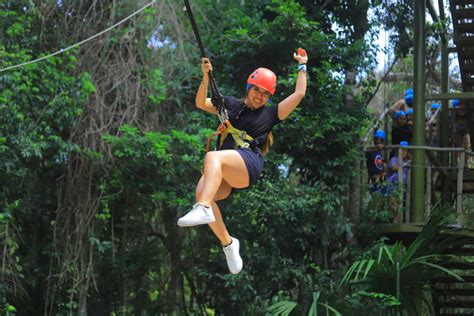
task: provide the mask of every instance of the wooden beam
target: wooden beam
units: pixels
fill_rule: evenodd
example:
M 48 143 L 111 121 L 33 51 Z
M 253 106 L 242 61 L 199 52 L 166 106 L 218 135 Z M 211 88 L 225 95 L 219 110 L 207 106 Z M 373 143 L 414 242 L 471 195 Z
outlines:
M 461 6 L 468 5 L 474 5 L 474 0 L 451 0 L 452 5 L 457 5 Z
M 465 148 L 459 147 L 440 147 L 420 146 L 416 146 L 411 145 L 407 146 L 402 147 L 406 148 L 410 150 L 419 149 L 430 151 L 450 152 L 466 152 Z M 399 145 L 389 145 L 385 146 L 385 149 L 397 149 L 402 146 Z
M 459 23 L 457 29 L 460 33 L 474 33 L 474 25 L 470 23 Z
M 431 100 L 441 100 L 460 99 L 474 99 L 474 92 L 465 92 L 463 93 L 443 93 L 439 94 L 425 95 L 425 99 L 426 101 Z
M 456 8 L 451 10 L 453 19 L 459 20 L 460 19 L 473 19 L 474 17 L 474 8 Z

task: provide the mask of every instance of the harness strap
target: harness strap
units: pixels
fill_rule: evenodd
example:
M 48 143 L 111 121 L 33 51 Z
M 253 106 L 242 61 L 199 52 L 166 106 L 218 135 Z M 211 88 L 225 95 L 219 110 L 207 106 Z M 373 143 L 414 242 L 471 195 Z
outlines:
M 249 148 L 250 146 L 249 142 L 251 142 L 255 139 L 249 135 L 244 131 L 242 131 L 232 126 L 232 124 L 228 120 L 219 125 L 217 130 L 210 135 L 207 142 L 206 147 L 206 152 L 210 151 L 209 150 L 210 144 L 213 138 L 221 134 L 220 144 L 218 145 L 221 146 L 229 134 L 231 135 L 234 140 L 235 146 L 237 148 Z
M 220 143 L 222 145 L 225 139 L 228 135 L 229 134 L 233 137 L 235 144 L 238 148 L 247 148 L 251 145 L 246 141 L 252 142 L 253 138 L 244 131 L 239 130 L 232 126 L 229 121 L 227 127 L 222 134 Z

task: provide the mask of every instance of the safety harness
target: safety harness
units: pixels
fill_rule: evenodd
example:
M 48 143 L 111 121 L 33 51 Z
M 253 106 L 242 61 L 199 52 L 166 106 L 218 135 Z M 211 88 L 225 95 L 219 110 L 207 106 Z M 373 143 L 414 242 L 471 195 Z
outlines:
M 206 146 L 206 151 L 208 153 L 212 139 L 220 135 L 219 147 L 221 147 L 227 137 L 230 134 L 234 140 L 235 147 L 244 148 L 250 147 L 250 144 L 254 139 L 244 131 L 242 131 L 232 126 L 229 120 L 228 114 L 223 97 L 220 93 L 213 75 L 211 71 L 209 73 L 209 81 L 211 93 L 211 102 L 216 109 L 218 118 L 220 123 L 216 131 L 209 136 Z M 201 53 L 201 57 L 206 57 L 204 48 L 197 25 L 196 23 L 188 0 L 184 0 L 185 6 Z
M 235 148 L 249 148 L 251 143 L 254 139 L 244 131 L 242 131 L 236 128 L 227 120 L 227 121 L 220 124 L 215 132 L 212 133 L 208 138 L 206 146 L 206 152 L 209 152 L 211 142 L 214 137 L 218 137 L 220 135 L 219 147 L 221 147 L 229 134 L 231 135 L 234 140 Z

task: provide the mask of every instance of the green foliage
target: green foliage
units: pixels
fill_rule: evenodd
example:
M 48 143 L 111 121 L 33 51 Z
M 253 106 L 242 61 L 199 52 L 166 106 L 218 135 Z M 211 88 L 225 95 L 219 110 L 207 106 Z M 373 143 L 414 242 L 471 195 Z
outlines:
M 39 64 L 32 64 L 22 68 L 0 73 L 0 188 L 0 244 L 7 253 L 1 267 L 2 275 L 0 282 L 0 310 L 10 315 L 16 312 L 21 315 L 36 314 L 41 296 L 36 292 L 47 278 L 49 266 L 45 256 L 49 253 L 51 237 L 51 215 L 56 210 L 58 178 L 70 159 L 71 154 L 77 150 L 77 146 L 69 140 L 82 112 L 82 104 L 88 97 L 88 91 L 80 88 L 85 79 L 78 79 L 75 72 L 74 53 L 68 52 L 61 56 L 53 57 Z M 39 12 L 30 1 L 18 1 L 2 4 L 1 21 L 2 26 L 0 52 L 1 68 L 28 61 L 43 54 L 38 48 L 38 35 L 35 31 L 38 22 Z M 32 298 L 29 304 L 24 304 Z
M 252 70 L 260 66 L 272 68 L 279 76 L 279 86 L 273 101 L 277 103 L 293 91 L 296 77 L 295 64 L 290 54 L 299 46 L 309 51 L 309 86 L 304 101 L 291 117 L 275 129 L 276 143 L 266 161 L 264 177 L 252 189 L 233 193 L 232 198 L 220 203 L 229 231 L 241 240 L 244 270 L 239 276 L 229 276 L 220 246 L 205 228 L 183 230 L 176 227 L 176 219 L 194 203 L 194 188 L 200 176 L 206 135 L 218 122 L 197 112 L 192 105 L 200 74 L 196 44 L 188 35 L 191 29 L 179 3 L 168 2 L 145 10 L 141 18 L 137 17 L 97 40 L 106 42 L 102 52 L 93 55 L 86 46 L 29 66 L 0 74 L 0 245 L 8 248 L 11 260 L 5 268 L 7 281 L 0 288 L 0 306 L 16 306 L 18 315 L 32 315 L 45 308 L 53 314 L 230 314 L 264 315 L 277 292 L 291 293 L 301 311 L 338 314 L 330 306 L 348 293 L 332 296 L 348 260 L 359 251 L 347 246 L 346 237 L 353 231 L 344 211 L 352 162 L 357 158 L 357 138 L 366 115 L 364 99 L 373 86 L 368 81 L 358 86 L 345 86 L 345 72 L 368 73 L 373 66 L 375 48 L 370 40 L 375 24 L 367 23 L 367 6 L 350 2 L 317 2 L 321 9 L 306 1 L 197 1 L 193 4 L 206 48 L 212 57 L 215 75 L 222 94 L 243 96 L 245 79 Z M 91 14 L 97 8 L 89 2 L 53 2 L 38 6 L 27 0 L 1 4 L 0 58 L 3 67 L 31 60 L 75 40 L 136 9 L 136 4 L 128 1 L 104 1 L 100 6 L 111 19 Z M 388 294 L 366 291 L 349 297 L 354 301 L 372 301 L 380 306 L 394 303 Z M 124 100 L 114 101 L 131 83 L 138 83 L 140 87 L 133 105 Z M 74 234 L 86 225 L 84 238 L 56 240 L 56 233 L 69 230 Z M 123 73 L 113 71 L 129 59 L 134 66 Z M 345 96 L 355 91 L 354 103 L 349 109 Z M 158 49 L 149 48 L 151 38 L 164 45 Z M 67 249 L 76 253 L 59 264 Z M 65 275 L 72 276 L 68 281 L 54 283 Z M 126 113 L 135 111 L 130 121 L 124 120 Z M 108 122 L 97 127 L 98 117 Z M 99 117 L 95 113 L 110 113 L 110 117 Z M 168 17 L 156 25 L 157 16 Z M 77 206 L 85 200 L 90 203 L 83 208 Z M 48 292 L 44 287 L 44 280 L 48 280 Z M 111 86 L 102 83 L 110 79 Z
M 382 315 L 388 311 L 392 310 L 396 307 L 400 306 L 400 302 L 397 298 L 393 296 L 388 294 L 372 292 L 368 292 L 363 290 L 359 290 L 346 296 L 344 299 L 345 304 L 354 314 L 359 313 L 359 315 L 376 315 L 374 314 Z
M 155 69 L 150 72 L 150 78 L 146 81 L 149 85 L 151 89 L 152 92 L 148 95 L 149 100 L 155 105 L 158 105 L 162 103 L 166 98 L 165 90 L 165 86 L 163 83 L 163 77 L 161 72 L 159 69 Z
M 24 291 L 20 283 L 24 277 L 22 265 L 20 261 L 20 257 L 18 252 L 19 248 L 19 235 L 20 229 L 15 222 L 15 213 L 19 212 L 21 206 L 19 201 L 16 201 L 10 205 L 7 205 L 0 214 L 0 245 L 2 245 L 2 254 L 0 282 L 0 312 L 5 313 L 10 313 L 15 312 L 15 307 L 8 303 L 8 295 L 12 293 Z
M 413 2 L 404 0 L 397 1 L 383 0 L 383 5 L 379 7 L 378 14 L 384 20 L 384 24 L 387 30 L 391 30 L 390 40 L 394 45 L 394 49 L 396 56 L 405 57 L 413 46 L 413 32 L 412 27 L 414 24 L 414 13 Z
M 313 299 L 309 310 L 307 314 L 309 316 L 318 316 L 318 307 L 324 307 L 324 315 L 329 315 L 342 316 L 335 308 L 331 306 L 326 303 L 319 302 L 320 292 L 313 292 Z M 269 310 L 273 315 L 280 316 L 285 316 L 290 315 L 291 312 L 296 308 L 298 304 L 294 302 L 290 301 L 282 301 L 270 306 Z
M 274 315 L 288 316 L 297 306 L 298 305 L 296 302 L 288 301 L 282 301 L 272 305 L 269 309 L 273 316 Z
M 451 257 L 445 254 L 447 250 L 463 243 L 463 239 L 453 234 L 454 229 L 446 229 L 447 225 L 452 222 L 452 217 L 447 215 L 446 212 L 439 211 L 432 214 L 421 232 L 406 249 L 400 241 L 391 246 L 381 244 L 375 258 L 363 259 L 354 262 L 341 281 L 339 286 L 350 283 L 366 291 L 386 294 L 396 298 L 400 302 L 399 309 L 410 312 L 414 312 L 415 301 L 422 299 L 423 290 L 428 289 L 430 280 L 436 275 L 447 275 L 462 281 L 460 276 L 451 270 L 443 266 Z
M 96 92 L 96 89 L 92 81 L 90 74 L 86 73 L 82 73 L 80 79 L 82 88 L 82 92 L 86 95 L 89 95 Z
M 98 283 L 105 289 L 119 288 L 121 280 L 128 278 L 131 282 L 126 290 L 129 296 L 128 301 L 133 310 L 166 311 L 169 303 L 159 298 L 168 292 L 167 277 L 169 272 L 164 253 L 173 252 L 180 256 L 181 250 L 162 243 L 161 238 L 183 238 L 170 236 L 178 233 L 175 223 L 178 209 L 183 213 L 193 202 L 192 194 L 193 182 L 182 180 L 188 178 L 198 179 L 201 164 L 204 135 L 199 133 L 192 135 L 181 131 L 173 130 L 168 133 L 156 132 L 143 132 L 132 126 L 125 125 L 120 128 L 117 136 L 104 135 L 104 140 L 112 146 L 112 151 L 115 158 L 114 167 L 102 186 L 105 198 L 102 211 L 96 217 L 100 224 L 100 235 L 91 240 L 99 252 L 103 254 L 98 269 L 113 277 L 113 283 Z M 99 306 L 103 301 L 91 299 L 90 306 Z M 107 299 L 113 300 L 113 292 L 105 291 Z M 114 220 L 114 226 L 110 229 L 110 220 Z M 109 239 L 112 228 L 114 239 Z M 192 254 L 184 255 L 183 261 Z

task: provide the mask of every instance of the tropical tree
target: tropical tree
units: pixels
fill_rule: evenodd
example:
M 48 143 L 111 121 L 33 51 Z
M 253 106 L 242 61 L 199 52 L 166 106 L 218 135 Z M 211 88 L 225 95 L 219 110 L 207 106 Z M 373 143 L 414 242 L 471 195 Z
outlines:
M 264 176 L 253 189 L 234 193 L 232 199 L 221 203 L 229 228 L 240 237 L 245 264 L 244 272 L 236 277 L 228 275 L 220 247 L 206 228 L 178 229 L 174 220 L 193 203 L 193 188 L 198 179 L 205 137 L 218 122 L 194 109 L 194 94 L 200 79 L 199 54 L 188 20 L 180 2 L 160 1 L 127 21 L 75 49 L 46 60 L 0 74 L 0 180 L 0 243 L 3 255 L 0 278 L 0 308 L 12 310 L 16 307 L 18 315 L 89 314 L 263 314 L 281 290 L 299 304 L 302 313 L 326 307 L 314 303 L 314 293 L 321 293 L 317 301 L 325 304 L 346 269 L 346 262 L 362 251 L 347 244 L 355 224 L 350 182 L 353 163 L 359 159 L 357 139 L 366 116 L 365 102 L 372 85 L 362 78 L 375 66 L 373 35 L 378 24 L 367 13 L 379 3 L 363 1 L 260 1 L 193 1 L 193 8 L 204 42 L 215 68 L 214 73 L 222 94 L 243 95 L 246 76 L 258 66 L 273 68 L 280 78 L 275 103 L 293 90 L 296 71 L 290 54 L 299 46 L 305 47 L 310 55 L 308 92 L 303 103 L 291 117 L 275 129 L 276 143 L 267 159 Z M 2 1 L 0 41 L 1 67 L 22 63 L 62 49 L 98 33 L 140 8 L 142 1 L 21 1 Z

